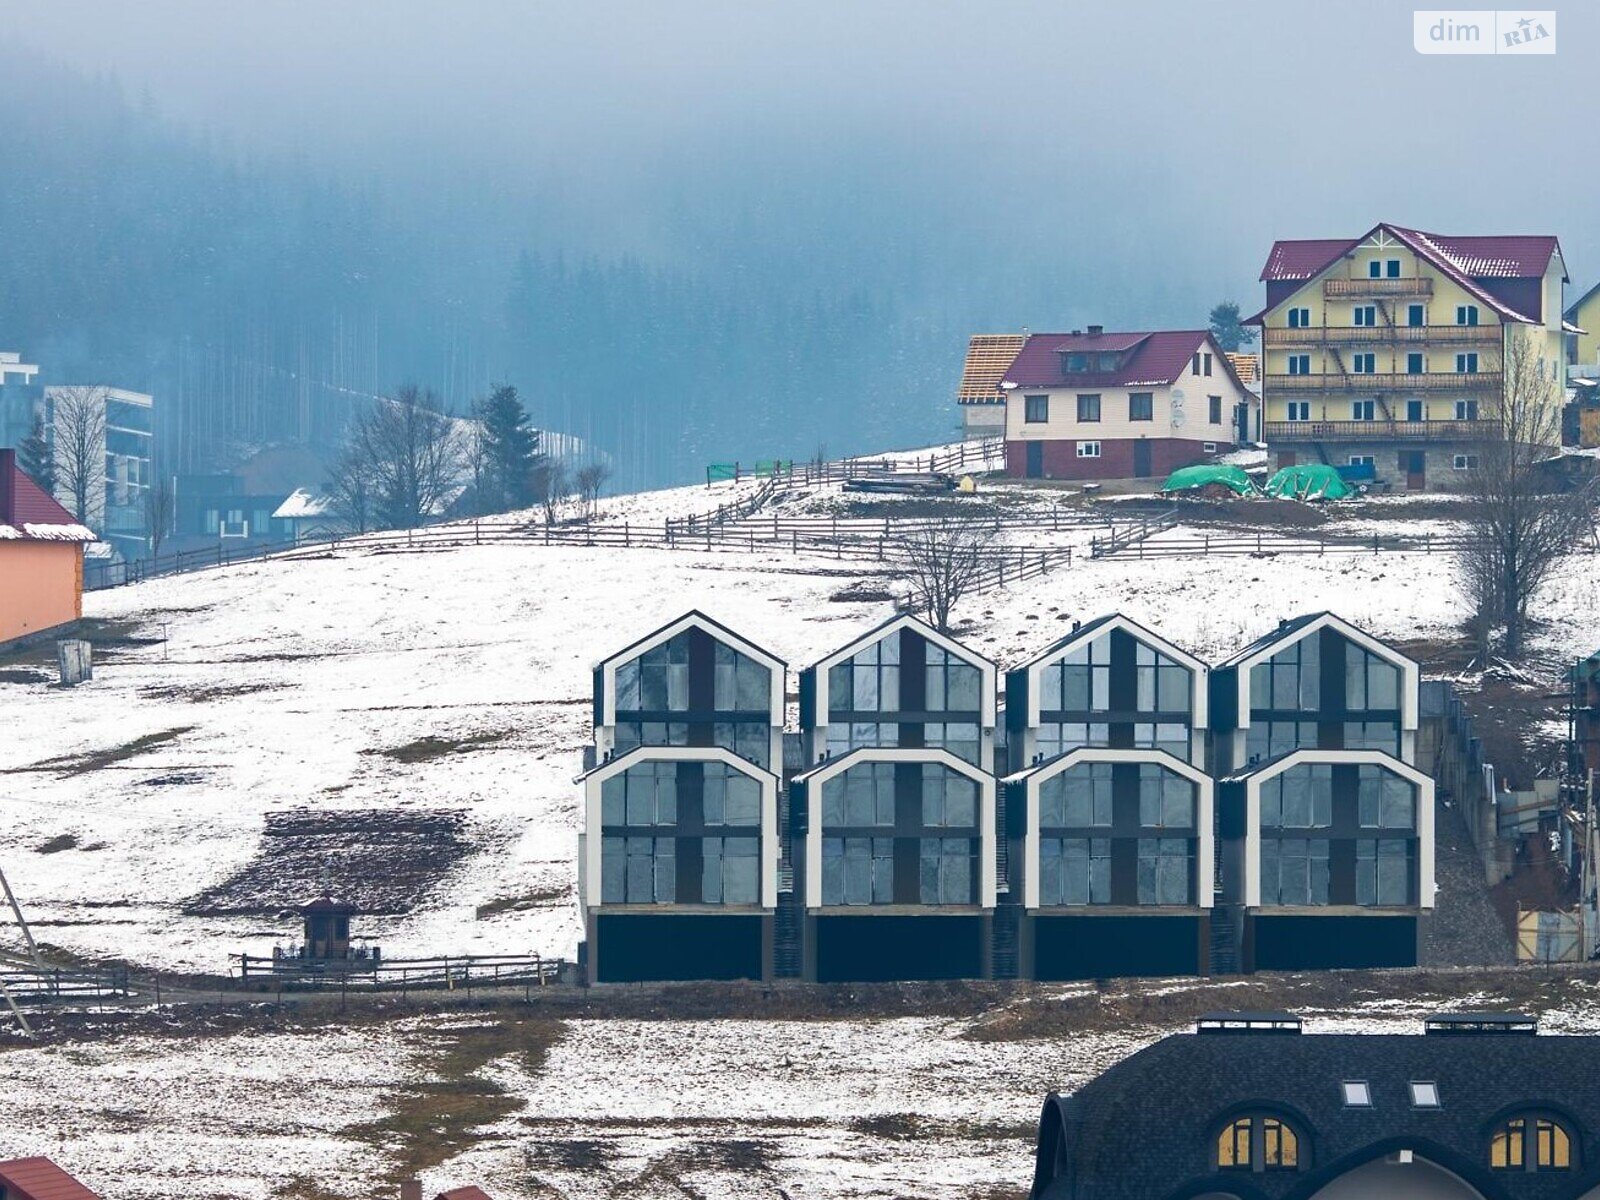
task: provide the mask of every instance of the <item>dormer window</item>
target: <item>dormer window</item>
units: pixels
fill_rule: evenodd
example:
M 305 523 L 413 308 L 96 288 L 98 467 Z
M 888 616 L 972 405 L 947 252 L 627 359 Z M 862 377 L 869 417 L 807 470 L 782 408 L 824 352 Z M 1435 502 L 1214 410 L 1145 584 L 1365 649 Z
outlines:
M 1098 355 L 1097 362 L 1097 370 L 1103 372 L 1111 372 L 1116 370 L 1118 365 L 1118 355 L 1114 352 L 1103 352 Z
M 1228 1123 L 1219 1134 L 1216 1146 L 1216 1164 L 1220 1170 L 1260 1172 L 1283 1170 L 1296 1170 L 1300 1169 L 1299 1137 L 1291 1125 L 1277 1116 L 1261 1114 L 1239 1117 Z
M 1490 1167 L 1497 1171 L 1567 1170 L 1575 1164 L 1571 1136 L 1562 1123 L 1546 1115 L 1520 1115 L 1503 1122 L 1495 1131 L 1491 1140 Z
M 1082 373 L 1090 370 L 1090 355 L 1080 352 L 1070 352 L 1063 355 L 1064 364 L 1063 368 L 1066 373 Z

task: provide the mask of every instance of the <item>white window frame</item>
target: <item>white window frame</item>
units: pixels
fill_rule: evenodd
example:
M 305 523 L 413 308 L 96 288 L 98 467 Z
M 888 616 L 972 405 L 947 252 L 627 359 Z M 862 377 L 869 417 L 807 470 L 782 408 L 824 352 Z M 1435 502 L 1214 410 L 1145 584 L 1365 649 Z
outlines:
M 1359 352 L 1352 355 L 1352 374 L 1360 374 L 1365 375 L 1376 374 L 1376 352 Z
M 1479 357 L 1477 352 L 1458 352 L 1456 356 L 1456 374 L 1477 374 L 1479 367 Z
M 1473 454 L 1460 453 L 1453 455 L 1452 469 L 1465 471 L 1476 469 L 1478 456 Z
M 1288 327 L 1292 329 L 1302 329 L 1311 327 L 1311 312 L 1310 307 L 1298 306 L 1288 309 Z
M 1102 457 L 1102 443 L 1098 440 L 1080 441 L 1076 443 L 1076 457 L 1081 458 L 1092 458 L 1097 459 Z
M 1374 421 L 1376 417 L 1376 404 L 1374 400 L 1353 400 L 1351 421 Z
M 1287 357 L 1288 374 L 1294 376 L 1308 376 L 1312 373 L 1310 369 L 1310 354 L 1292 354 Z M 1298 369 L 1302 363 L 1304 369 Z
M 1370 454 L 1352 454 L 1348 456 L 1347 466 L 1371 466 L 1375 465 L 1375 456 Z
M 1427 326 L 1427 304 L 1409 304 L 1407 311 L 1407 328 L 1423 328 Z M 1415 322 L 1411 321 L 1412 313 L 1420 313 L 1422 320 Z
M 1479 310 L 1477 305 L 1473 304 L 1457 305 L 1456 316 L 1456 325 L 1475 327 L 1479 324 Z
M 1467 399 L 1455 401 L 1455 420 L 1462 421 L 1472 421 L 1478 419 L 1476 411 L 1478 401 Z
M 1205 442 L 1202 447 L 1204 453 L 1215 453 L 1217 450 L 1217 443 L 1213 442 Z
M 1375 328 L 1377 324 L 1377 312 L 1376 305 L 1370 304 L 1359 304 L 1352 307 L 1352 319 L 1354 327 L 1361 328 Z
M 1407 374 L 1419 375 L 1427 373 L 1427 356 L 1421 352 L 1407 352 Z M 1414 359 L 1417 364 L 1417 369 L 1413 370 L 1411 365 Z
M 1288 401 L 1286 409 L 1286 419 L 1291 422 L 1307 422 L 1311 420 L 1310 413 L 1310 401 Z

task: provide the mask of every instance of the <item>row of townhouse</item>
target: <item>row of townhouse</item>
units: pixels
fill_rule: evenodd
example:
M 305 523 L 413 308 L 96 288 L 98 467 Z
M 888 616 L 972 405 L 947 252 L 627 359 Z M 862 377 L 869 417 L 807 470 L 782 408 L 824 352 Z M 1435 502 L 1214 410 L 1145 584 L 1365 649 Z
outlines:
M 1455 236 L 1381 223 L 1359 237 L 1283 240 L 1274 243 L 1260 274 L 1266 302 L 1247 322 L 1261 328 L 1260 389 L 1249 387 L 1207 331 L 1116 333 L 1094 326 L 1068 334 L 978 335 L 971 342 L 958 396 L 968 436 L 1004 436 L 1011 475 L 1068 479 L 1157 477 L 1244 441 L 1265 440 L 1272 468 L 1308 462 L 1333 464 L 1356 476 L 1411 490 L 1461 483 L 1477 466 L 1481 446 L 1499 435 L 1503 401 L 1518 389 L 1559 410 L 1566 398 L 1566 360 L 1592 344 L 1585 330 L 1563 315 L 1563 287 L 1570 279 L 1555 236 Z
M 1415 964 L 1424 916 L 1433 904 L 1433 781 L 1415 767 L 1419 671 L 1414 661 L 1329 612 L 1293 619 L 1214 668 L 1120 614 L 1089 621 L 1004 676 L 990 660 L 907 614 L 890 619 L 798 673 L 798 732 L 785 732 L 787 664 L 704 614 L 691 612 L 603 660 L 594 670 L 594 746 L 580 783 L 579 892 L 590 981 L 714 978 L 843 980 L 987 977 L 1053 979 L 1283 968 Z

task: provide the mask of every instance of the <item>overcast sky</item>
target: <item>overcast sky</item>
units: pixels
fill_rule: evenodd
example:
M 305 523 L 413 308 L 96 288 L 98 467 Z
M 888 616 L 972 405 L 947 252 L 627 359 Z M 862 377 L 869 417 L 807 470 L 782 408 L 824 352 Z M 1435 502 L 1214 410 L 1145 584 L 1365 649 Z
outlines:
M 1600 241 L 1592 222 L 1600 165 L 1593 134 L 1594 63 L 1600 60 L 1600 3 L 1559 10 L 1561 52 L 1553 57 L 1421 57 L 1411 49 L 1411 5 L 1388 0 L 957 3 L 940 0 L 651 0 L 549 3 L 443 0 L 0 0 L 10 50 L 114 75 L 162 112 L 251 156 L 289 154 L 397 189 L 423 184 L 451 203 L 514 207 L 524 188 L 559 202 L 565 220 L 526 232 L 502 214 L 502 238 L 538 237 L 683 256 L 759 225 L 770 232 L 793 207 L 795 239 L 828 237 L 832 222 L 880 221 L 886 234 L 1039 249 L 1036 271 L 1123 272 L 1152 312 L 1228 286 L 1247 300 L 1273 237 L 1356 234 L 1382 218 L 1449 232 L 1557 232 L 1578 285 L 1600 274 Z

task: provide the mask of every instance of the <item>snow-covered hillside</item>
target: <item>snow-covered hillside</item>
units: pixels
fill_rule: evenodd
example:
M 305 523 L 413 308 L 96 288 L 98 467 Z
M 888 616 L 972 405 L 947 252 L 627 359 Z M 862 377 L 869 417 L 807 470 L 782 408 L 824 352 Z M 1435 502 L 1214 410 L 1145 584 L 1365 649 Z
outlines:
M 308 809 L 332 822 L 367 811 L 465 814 L 458 841 L 410 912 L 358 922 L 391 956 L 451 952 L 572 954 L 579 930 L 572 894 L 576 822 L 573 782 L 589 732 L 590 666 L 599 656 L 697 606 L 800 666 L 890 613 L 890 602 L 840 598 L 879 567 L 760 550 L 756 553 L 499 545 L 411 554 L 342 550 L 331 555 L 250 564 L 90 594 L 87 615 L 156 640 L 101 656 L 93 683 L 68 691 L 38 683 L 0 683 L 9 721 L 0 749 L 0 857 L 42 940 L 88 958 L 119 958 L 166 968 L 222 972 L 231 952 L 262 952 L 297 933 L 293 920 L 238 912 L 196 899 L 252 864 L 258 878 L 282 862 L 289 894 L 315 887 L 292 836 L 266 836 L 272 815 Z M 1328 607 L 1388 638 L 1449 637 L 1464 614 L 1444 555 L 1306 555 L 1145 561 L 1075 556 L 1072 567 L 966 601 L 958 614 L 967 640 L 1005 667 L 1062 634 L 1071 620 L 1120 609 L 1207 657 L 1219 657 L 1297 612 Z M 611 516 L 654 521 L 721 501 L 724 493 L 683 489 L 612 502 Z M 1600 587 L 1585 557 L 1560 573 L 1543 608 L 1548 616 L 1594 612 Z M 1587 619 L 1566 619 L 1545 635 L 1551 655 L 1591 651 Z M 1087 544 L 1087 529 L 1053 534 L 1057 543 Z M 379 844 L 361 862 L 382 862 Z

